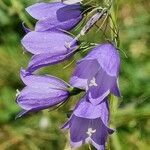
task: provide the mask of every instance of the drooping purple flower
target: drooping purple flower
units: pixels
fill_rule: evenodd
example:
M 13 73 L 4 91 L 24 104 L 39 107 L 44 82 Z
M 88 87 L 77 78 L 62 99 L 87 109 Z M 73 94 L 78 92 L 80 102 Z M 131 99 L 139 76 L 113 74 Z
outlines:
M 41 32 L 32 31 L 25 35 L 21 42 L 25 49 L 29 52 L 36 55 L 37 54 L 49 53 L 51 55 L 61 54 L 68 53 L 70 49 L 67 49 L 67 47 L 65 45 L 73 40 L 73 38 L 69 35 L 66 34 L 62 32 L 55 32 L 51 31 Z
M 120 66 L 120 59 L 119 54 L 116 48 L 113 44 L 109 43 L 106 43 L 99 45 L 92 50 L 88 55 L 77 63 L 77 66 L 70 81 L 70 82 L 72 86 L 87 90 L 90 102 L 96 105 L 100 103 L 110 92 L 116 96 L 120 96 L 120 93 L 117 81 L 118 79 L 119 70 Z
M 60 79 L 53 76 L 43 75 L 45 76 L 40 75 L 36 75 L 30 74 L 30 75 L 25 72 L 25 70 L 21 70 L 21 78 L 24 83 L 26 86 L 19 94 L 17 97 L 17 100 L 16 100 L 19 105 L 23 110 L 18 116 L 19 117 L 29 112 L 33 112 L 38 111 L 52 107 L 58 104 L 60 104 L 67 100 L 68 96 L 69 98 L 69 93 L 67 89 L 69 88 L 69 85 L 67 83 Z
M 109 116 L 109 112 L 108 101 L 106 97 L 103 102 L 97 105 L 94 105 L 88 102 L 88 96 L 85 96 L 79 103 L 75 109 L 72 115 L 69 120 L 62 128 L 65 129 L 70 129 L 70 134 L 71 146 L 75 148 L 80 146 L 83 144 L 87 143 L 91 143 L 95 148 L 99 150 L 103 150 L 105 149 L 105 145 L 107 138 L 108 135 L 113 133 L 115 131 L 108 127 Z
M 21 42 L 25 49 L 34 55 L 31 59 L 28 66 L 27 71 L 31 73 L 36 70 L 44 66 L 48 66 L 49 65 L 58 63 L 63 60 L 67 58 L 78 48 L 77 41 L 74 42 L 74 46 L 73 44 L 72 47 L 67 47 L 66 45 L 72 41 L 73 39 L 71 36 L 66 34 L 62 32 L 57 32 L 51 31 L 39 32 L 34 31 L 27 33 Z
M 36 22 L 35 30 L 38 31 L 55 30 L 70 30 L 72 29 L 81 21 L 82 17 L 82 10 L 81 5 L 77 4 L 68 5 L 61 2 L 52 2 L 50 3 L 37 3 L 27 8 L 26 9 L 27 12 L 34 18 L 38 20 L 37 24 Z

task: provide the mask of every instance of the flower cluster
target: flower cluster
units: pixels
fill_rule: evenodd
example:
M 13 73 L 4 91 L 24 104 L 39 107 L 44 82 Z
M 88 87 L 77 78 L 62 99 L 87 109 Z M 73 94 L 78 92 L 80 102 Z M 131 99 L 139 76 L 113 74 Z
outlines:
M 120 59 L 119 54 L 115 45 L 109 42 L 99 44 L 95 47 L 82 59 L 78 61 L 69 83 L 66 82 L 56 77 L 49 75 L 38 75 L 33 72 L 43 67 L 59 63 L 67 59 L 78 51 L 79 46 L 78 38 L 74 38 L 66 33 L 73 28 L 83 19 L 83 7 L 78 3 L 68 4 L 61 2 L 55 2 L 51 3 L 38 3 L 27 8 L 26 10 L 31 16 L 37 20 L 34 31 L 25 28 L 27 34 L 25 36 L 22 40 L 22 44 L 25 50 L 33 54 L 26 70 L 22 69 L 20 75 L 22 80 L 26 86 L 24 88 L 18 95 L 16 100 L 18 104 L 23 110 L 16 117 L 20 117 L 30 112 L 34 112 L 60 105 L 67 101 L 70 97 L 84 91 L 84 95 L 80 101 L 76 105 L 69 119 L 62 127 L 62 129 L 69 129 L 70 133 L 71 146 L 75 148 L 80 146 L 85 143 L 91 143 L 97 150 L 104 150 L 106 141 L 109 134 L 113 134 L 114 130 L 109 128 L 109 103 L 108 96 L 110 93 L 119 97 L 120 93 L 118 85 L 118 79 L 120 64 Z M 82 30 L 85 34 L 93 25 L 106 11 L 102 14 L 97 12 L 91 19 L 92 22 L 88 21 L 86 26 Z
M 78 47 L 78 43 L 75 39 L 71 47 L 69 47 L 66 45 L 72 41 L 73 41 L 73 37 L 69 35 L 62 31 L 68 31 L 72 29 L 81 21 L 83 16 L 82 12 L 83 10 L 80 4 L 75 4 L 69 5 L 59 2 L 55 2 L 57 3 L 38 3 L 31 6 L 26 9 L 27 12 L 34 18 L 38 20 L 35 26 L 35 30 L 33 31 L 27 30 L 29 31 L 22 40 L 21 42 L 24 48 L 29 52 L 33 54 L 33 56 L 30 61 L 28 67 L 27 71 L 31 73 L 40 68 L 48 65 L 55 64 L 69 57 Z

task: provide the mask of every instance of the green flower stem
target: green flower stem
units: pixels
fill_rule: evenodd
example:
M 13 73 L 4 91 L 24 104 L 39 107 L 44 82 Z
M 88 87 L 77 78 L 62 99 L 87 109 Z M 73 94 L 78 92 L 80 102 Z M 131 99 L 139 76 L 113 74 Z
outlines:
M 20 19 L 30 28 L 31 28 L 32 30 L 33 26 L 31 23 L 22 11 L 23 7 L 20 1 L 16 0 L 11 0 L 12 7 L 14 11 L 18 14 Z
M 110 97 L 110 112 L 111 116 L 110 114 L 111 118 L 110 116 L 111 120 L 111 124 L 114 129 L 115 127 L 114 124 L 115 126 L 115 121 L 116 121 L 113 116 L 116 116 L 118 109 L 118 101 L 117 97 L 116 97 L 112 95 Z M 117 150 L 121 150 L 120 140 L 119 142 L 117 131 L 113 133 L 111 137 L 111 141 L 114 149 Z M 108 145 L 111 146 L 111 144 Z
M 110 16 L 109 18 L 111 37 L 112 40 L 116 45 L 118 48 L 120 44 L 119 36 L 119 32 L 117 31 L 119 31 L 117 27 L 117 14 L 115 10 L 117 4 L 118 4 L 117 0 L 110 0 L 111 9 L 110 10 Z M 114 115 L 117 113 L 118 109 L 118 101 L 117 97 L 113 96 L 112 94 L 110 97 L 110 111 L 111 125 L 113 126 L 115 125 L 114 121 L 113 116 Z M 120 144 L 120 140 L 119 142 L 117 131 L 111 136 L 111 141 L 114 149 L 116 150 L 120 150 L 122 149 Z
M 9 7 L 2 1 L 4 0 L 0 0 L 0 5 L 3 9 L 8 10 L 9 10 Z

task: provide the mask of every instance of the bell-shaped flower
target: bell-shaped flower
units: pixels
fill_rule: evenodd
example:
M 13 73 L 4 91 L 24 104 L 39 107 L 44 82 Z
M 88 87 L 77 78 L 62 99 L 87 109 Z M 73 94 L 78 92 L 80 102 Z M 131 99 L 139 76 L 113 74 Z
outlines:
M 62 32 L 55 32 L 51 31 L 39 32 L 34 31 L 27 33 L 21 42 L 24 47 L 26 50 L 34 55 L 31 59 L 28 66 L 27 71 L 31 73 L 40 68 L 46 66 L 53 64 L 59 63 L 61 61 L 68 58 L 70 55 L 74 53 L 74 52 L 78 47 L 77 41 L 74 41 L 74 45 L 73 43 L 72 47 L 67 47 L 67 44 L 71 42 L 73 39 L 73 37 Z
M 80 4 L 76 4 L 68 5 L 61 2 L 51 2 L 49 3 L 37 3 L 31 6 L 29 6 L 26 10 L 31 16 L 37 20 L 38 20 L 35 27 L 35 31 L 39 31 L 54 30 L 70 30 L 74 28 L 81 20 L 83 16 L 82 15 L 83 10 L 82 9 Z
M 120 66 L 120 59 L 119 54 L 115 46 L 111 43 L 105 43 L 100 45 L 99 45 L 92 50 L 88 55 L 77 63 L 77 66 L 70 81 L 70 82 L 72 86 L 87 90 L 90 102 L 96 105 L 100 103 L 109 93 L 111 93 L 117 96 L 120 96 L 120 93 L 118 85 L 118 78 Z
M 91 143 L 95 148 L 99 150 L 103 150 L 105 149 L 105 145 L 108 135 L 113 133 L 115 131 L 108 127 L 109 116 L 109 112 L 108 101 L 106 97 L 103 102 L 97 105 L 93 105 L 87 101 L 88 97 L 89 96 L 85 96 L 77 105 L 74 110 L 69 120 L 62 128 L 65 129 L 70 129 L 70 134 L 71 146 L 74 148 L 76 148 L 86 143 Z
M 26 86 L 18 95 L 16 100 L 18 104 L 22 109 L 22 112 L 16 117 L 22 117 L 20 116 L 24 115 L 29 112 L 34 112 L 49 108 L 62 103 L 66 101 L 70 95 L 68 89 L 70 86 L 64 81 L 60 79 L 53 76 L 45 75 L 35 75 L 31 74 L 31 75 L 26 74 L 25 70 L 21 70 L 21 78 L 24 83 Z

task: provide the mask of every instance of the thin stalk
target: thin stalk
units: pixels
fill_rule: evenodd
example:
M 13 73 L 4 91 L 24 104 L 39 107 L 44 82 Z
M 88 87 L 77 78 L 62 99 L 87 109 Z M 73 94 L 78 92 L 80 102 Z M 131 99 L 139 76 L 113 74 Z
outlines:
M 110 0 L 110 2 L 111 6 L 109 19 L 110 27 L 111 38 L 113 42 L 114 42 L 117 47 L 119 47 L 120 43 L 119 36 L 119 32 L 117 31 L 119 31 L 117 27 L 117 15 L 115 11 L 115 5 L 119 4 L 117 2 L 117 0 Z M 113 115 L 117 113 L 118 106 L 118 102 L 117 97 L 116 97 L 112 95 L 110 97 L 110 115 L 111 117 L 109 118 L 112 118 L 111 122 L 113 127 L 114 123 Z M 121 150 L 121 147 L 117 132 L 115 132 L 111 137 L 112 144 L 115 150 Z
M 22 2 L 20 2 L 17 0 L 12 0 L 10 1 L 12 5 L 12 7 L 16 13 L 17 13 L 19 17 L 22 21 L 23 22 L 30 28 L 31 28 L 32 30 L 33 26 L 25 15 L 22 11 L 23 7 L 21 3 Z

